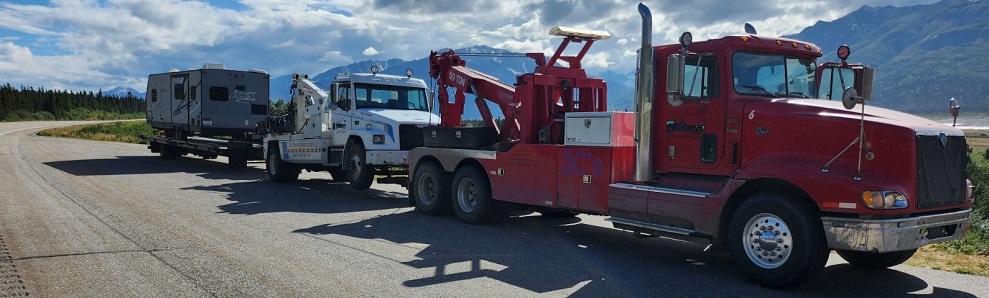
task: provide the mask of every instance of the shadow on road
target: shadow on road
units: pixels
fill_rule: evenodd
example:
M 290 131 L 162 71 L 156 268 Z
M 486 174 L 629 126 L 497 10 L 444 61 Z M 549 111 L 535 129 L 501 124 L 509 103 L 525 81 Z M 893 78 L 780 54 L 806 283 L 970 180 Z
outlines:
M 195 190 L 225 193 L 232 203 L 219 206 L 223 213 L 238 214 L 255 214 L 275 212 L 334 213 L 374 210 L 408 207 L 407 194 L 374 190 L 355 191 L 346 183 L 323 179 L 302 179 L 294 183 L 276 184 L 269 182 L 265 170 L 251 167 L 244 169 L 228 169 L 226 162 L 193 158 L 182 158 L 178 160 L 163 160 L 156 156 L 118 156 L 117 158 L 62 161 L 47 162 L 46 165 L 75 176 L 103 176 L 184 173 L 192 174 L 210 180 L 230 180 L 234 182 L 180 188 L 184 190 Z
M 716 296 L 739 297 L 758 297 L 788 295 L 807 297 L 899 297 L 927 289 L 929 284 L 918 278 L 896 270 L 864 271 L 846 264 L 828 267 L 820 277 L 806 286 L 786 291 L 767 289 L 750 283 L 741 276 L 726 253 L 706 253 L 696 244 L 657 239 L 638 239 L 626 232 L 600 226 L 580 223 L 578 219 L 546 219 L 535 215 L 515 217 L 500 223 L 486 226 L 474 226 L 463 224 L 451 217 L 442 218 L 430 217 L 413 212 L 404 212 L 377 217 L 354 223 L 320 225 L 293 231 L 313 235 L 339 235 L 363 239 L 380 239 L 412 247 L 427 246 L 413 256 L 417 260 L 402 263 L 413 268 L 425 270 L 427 277 L 418 276 L 402 283 L 413 288 L 480 278 L 489 278 L 538 293 L 558 291 L 580 297 L 657 297 L 674 293 L 676 297 Z M 948 289 L 934 288 L 932 297 L 975 297 L 970 294 Z
M 67 173 L 78 176 L 127 175 L 177 173 L 190 173 L 209 179 L 252 180 L 263 178 L 264 170 L 250 167 L 243 169 L 229 169 L 227 164 L 220 161 L 195 158 L 181 158 L 177 160 L 163 160 L 156 156 L 118 156 L 118 158 L 74 160 L 46 162 L 44 164 Z
M 383 191 L 373 189 L 360 191 L 354 190 L 346 183 L 320 179 L 310 179 L 300 180 L 292 183 L 274 184 L 265 179 L 261 181 L 251 181 L 235 182 L 219 185 L 186 187 L 182 190 L 197 190 L 226 193 L 227 197 L 232 203 L 219 206 L 223 213 L 252 215 L 261 213 L 284 212 L 319 213 L 339 213 L 409 207 L 407 194 Z

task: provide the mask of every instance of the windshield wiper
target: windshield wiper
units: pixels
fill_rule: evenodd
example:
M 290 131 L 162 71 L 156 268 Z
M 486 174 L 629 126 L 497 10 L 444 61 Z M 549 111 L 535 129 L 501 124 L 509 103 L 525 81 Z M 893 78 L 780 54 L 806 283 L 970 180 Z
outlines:
M 802 92 L 796 91 L 792 91 L 785 94 L 787 96 L 792 96 L 802 98 L 811 98 Z
M 743 87 L 748 88 L 754 91 L 756 91 L 763 95 L 767 95 L 771 97 L 777 97 L 774 94 L 766 90 L 764 87 L 756 85 L 740 85 L 740 87 Z

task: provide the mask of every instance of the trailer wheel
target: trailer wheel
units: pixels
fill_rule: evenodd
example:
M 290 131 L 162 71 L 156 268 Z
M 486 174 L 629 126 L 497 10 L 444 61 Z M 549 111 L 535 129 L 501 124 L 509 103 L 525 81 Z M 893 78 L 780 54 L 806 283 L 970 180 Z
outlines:
M 492 200 L 490 183 L 483 171 L 474 166 L 464 166 L 457 171 L 453 180 L 452 190 L 454 210 L 458 218 L 462 221 L 469 224 L 480 224 L 492 221 L 500 218 L 504 213 L 498 201 Z
M 277 149 L 268 150 L 270 151 L 266 160 L 266 169 L 270 181 L 277 183 L 293 182 L 297 180 L 301 170 L 293 164 L 281 160 L 279 150 Z
M 895 266 L 901 264 L 913 256 L 917 249 L 913 249 L 911 250 L 901 251 L 881 253 L 844 250 L 836 250 L 839 256 L 840 256 L 851 264 L 858 267 L 870 269 L 880 269 Z
M 420 213 L 433 216 L 442 214 L 448 212 L 450 208 L 450 186 L 451 174 L 442 170 L 435 162 L 426 162 L 417 166 L 412 178 L 412 182 L 409 194 L 414 200 L 416 208 Z
M 369 188 L 373 181 L 374 174 L 371 166 L 366 163 L 366 151 L 363 145 L 359 142 L 355 141 L 351 141 L 347 148 L 346 160 L 348 181 L 353 189 L 358 190 L 364 190 Z
M 822 225 L 814 209 L 799 202 L 794 197 L 775 193 L 760 193 L 751 197 L 741 204 L 733 215 L 729 228 L 728 242 L 732 258 L 744 276 L 757 284 L 772 288 L 785 288 L 804 284 L 819 274 L 825 266 L 829 253 Z

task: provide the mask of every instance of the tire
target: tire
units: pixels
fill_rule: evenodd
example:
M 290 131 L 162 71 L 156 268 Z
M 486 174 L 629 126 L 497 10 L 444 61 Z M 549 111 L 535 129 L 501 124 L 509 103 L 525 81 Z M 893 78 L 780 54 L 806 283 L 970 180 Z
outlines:
M 270 181 L 277 183 L 285 183 L 297 181 L 299 175 L 301 170 L 293 164 L 285 162 L 279 157 L 280 154 L 278 149 L 270 149 L 266 161 L 266 170 Z
M 837 254 L 849 263 L 855 266 L 868 269 L 880 269 L 895 266 L 901 264 L 913 256 L 917 249 L 910 250 L 881 253 L 844 250 L 836 250 Z
M 803 204 L 794 197 L 783 194 L 771 193 L 759 193 L 749 198 L 740 205 L 733 214 L 729 228 L 728 243 L 732 258 L 743 275 L 750 280 L 760 285 L 772 288 L 786 288 L 805 284 L 818 275 L 823 270 L 830 252 L 817 210 Z
M 450 188 L 451 174 L 442 170 L 435 162 L 426 162 L 417 166 L 412 178 L 412 183 L 408 194 L 413 198 L 417 210 L 421 213 L 427 215 L 434 216 L 448 213 L 450 206 Z
M 457 217 L 462 221 L 469 224 L 481 224 L 493 221 L 502 218 L 504 213 L 500 204 L 491 197 L 491 190 L 489 181 L 483 171 L 474 166 L 464 166 L 457 171 L 455 175 L 451 186 L 452 202 L 454 211 Z
M 355 141 L 351 141 L 347 147 L 346 159 L 345 162 L 347 175 L 347 179 L 352 188 L 356 190 L 365 190 L 369 188 L 373 181 L 374 174 L 372 168 L 366 162 L 366 150 L 362 143 Z
M 338 167 L 331 167 L 327 170 L 328 172 L 331 176 L 332 180 L 337 181 L 347 181 L 348 177 L 347 176 L 347 172 L 342 169 L 342 166 Z

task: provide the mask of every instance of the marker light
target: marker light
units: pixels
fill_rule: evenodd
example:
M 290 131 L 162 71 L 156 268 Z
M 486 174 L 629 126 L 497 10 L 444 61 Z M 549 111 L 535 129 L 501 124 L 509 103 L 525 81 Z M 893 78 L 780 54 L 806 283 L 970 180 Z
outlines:
M 861 199 L 865 206 L 871 209 L 902 209 L 907 207 L 908 205 L 906 198 L 903 194 L 897 191 L 863 191 L 861 194 Z
M 811 50 L 811 46 L 809 44 L 805 44 L 804 46 L 805 50 Z
M 850 54 L 850 48 L 846 45 L 840 45 L 837 51 L 837 56 L 842 60 L 847 60 L 847 59 Z
M 742 42 L 748 42 L 750 39 L 750 37 L 748 36 L 742 36 L 741 38 Z
M 681 46 L 685 48 L 689 46 L 692 42 L 692 34 L 689 32 L 684 32 L 681 36 L 679 40 Z
M 791 44 L 793 48 L 798 48 L 798 43 L 794 42 Z
M 778 46 L 782 46 L 783 43 L 781 42 L 783 41 L 777 40 L 776 39 L 776 43 Z

